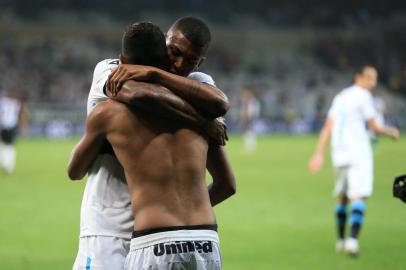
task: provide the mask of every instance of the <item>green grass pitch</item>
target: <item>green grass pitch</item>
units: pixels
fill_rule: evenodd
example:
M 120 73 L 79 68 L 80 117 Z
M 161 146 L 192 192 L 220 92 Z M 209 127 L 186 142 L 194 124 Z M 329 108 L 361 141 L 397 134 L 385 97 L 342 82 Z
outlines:
M 406 206 L 391 196 L 392 178 L 405 172 L 406 137 L 395 143 L 386 138 L 381 140 L 376 153 L 375 164 L 375 191 L 368 203 L 365 225 L 361 234 L 361 255 L 357 260 L 334 252 L 335 230 L 333 215 L 334 200 L 331 195 L 333 174 L 329 160 L 319 174 L 311 175 L 306 171 L 307 161 L 316 143 L 316 137 L 273 136 L 260 138 L 257 152 L 251 155 L 244 154 L 241 137 L 232 137 L 227 148 L 238 182 L 237 195 L 215 208 L 219 226 L 224 270 L 276 269 L 289 270 L 329 270 L 358 269 L 379 270 L 384 269 L 405 270 L 406 224 Z M 70 151 L 77 140 L 19 140 L 18 145 L 18 161 L 16 174 L 10 176 L 0 175 L 0 269 L 8 270 L 21 269 L 71 269 L 77 251 L 80 203 L 85 182 L 69 182 L 65 168 Z

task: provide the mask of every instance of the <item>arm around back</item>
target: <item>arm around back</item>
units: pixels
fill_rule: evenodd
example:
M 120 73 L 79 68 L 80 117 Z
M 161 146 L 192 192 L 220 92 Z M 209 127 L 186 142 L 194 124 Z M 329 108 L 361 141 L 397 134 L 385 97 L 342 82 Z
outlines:
M 193 107 L 187 102 L 174 94 L 169 90 L 161 85 L 129 80 L 124 83 L 121 89 L 116 96 L 110 98 L 114 100 L 130 105 L 148 112 L 162 117 L 180 121 L 197 126 L 203 126 L 207 124 L 209 120 L 204 117 Z
M 219 89 L 216 86 L 196 80 L 184 77 L 174 74 L 158 69 L 156 69 L 154 75 L 152 76 L 156 82 L 165 86 L 172 90 L 175 94 L 183 98 L 202 112 L 207 118 L 214 119 L 225 115 L 229 109 L 230 105 L 227 96 Z
M 138 65 L 121 64 L 110 74 L 108 82 L 109 88 L 114 93 L 119 92 L 122 86 L 126 81 L 131 80 L 157 83 L 168 88 L 176 95 L 180 97 L 189 103 L 201 112 L 205 118 L 215 119 L 216 118 L 225 115 L 229 108 L 229 102 L 227 97 L 221 90 L 214 86 L 214 83 L 210 76 L 202 73 L 192 73 L 195 74 L 193 79 L 180 76 L 160 69 L 155 67 Z
M 107 119 L 107 112 L 106 108 L 107 102 L 99 103 L 89 115 L 86 122 L 86 130 L 84 135 L 79 142 L 72 151 L 67 170 L 68 175 L 71 180 L 79 180 L 83 178 L 88 171 L 91 165 L 96 158 L 100 151 L 105 141 L 105 128 L 104 124 Z
M 215 145 L 210 145 L 209 147 L 207 159 L 207 168 L 209 172 L 213 178 L 213 182 L 209 185 L 208 189 L 211 202 L 212 206 L 214 206 L 230 197 L 236 193 L 236 182 L 234 174 L 230 164 L 226 155 L 224 147 Z

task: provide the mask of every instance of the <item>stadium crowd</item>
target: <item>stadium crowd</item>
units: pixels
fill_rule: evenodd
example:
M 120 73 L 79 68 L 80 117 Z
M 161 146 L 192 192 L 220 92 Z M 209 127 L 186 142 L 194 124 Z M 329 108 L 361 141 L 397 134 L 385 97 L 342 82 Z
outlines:
M 366 62 L 375 64 L 381 74 L 378 95 L 383 95 L 386 102 L 391 104 L 386 113 L 390 122 L 402 128 L 406 127 L 404 101 L 398 97 L 406 94 L 406 52 L 401 48 L 406 41 L 400 33 L 405 17 L 389 20 L 386 24 L 378 23 L 372 26 L 370 31 L 364 32 L 362 24 L 352 30 L 333 30 L 331 34 L 324 32 L 308 39 L 308 30 L 296 30 L 293 34 L 297 38 L 282 40 L 282 49 L 273 47 L 274 38 L 264 39 L 263 33 L 274 33 L 280 30 L 271 29 L 264 23 L 257 28 L 264 30 L 250 31 L 251 36 L 262 38 L 268 42 L 269 50 L 264 50 L 260 43 L 252 42 L 245 46 L 237 43 L 240 29 L 230 26 L 215 26 L 215 39 L 207 60 L 203 66 L 203 71 L 212 74 L 218 86 L 230 97 L 231 105 L 228 122 L 232 131 L 238 131 L 241 127 L 239 119 L 240 97 L 242 90 L 248 87 L 252 89 L 261 103 L 261 111 L 259 119 L 254 123 L 258 132 L 284 132 L 305 133 L 318 130 L 324 118 L 328 105 L 335 93 L 351 83 L 353 67 Z M 20 94 L 29 100 L 34 123 L 37 118 L 35 111 L 45 103 L 74 106 L 83 113 L 73 119 L 60 119 L 83 124 L 85 103 L 91 82 L 92 70 L 97 62 L 106 58 L 115 58 L 118 54 L 120 40 L 103 33 L 103 28 L 90 24 L 82 25 L 73 23 L 70 27 L 84 29 L 85 34 L 72 31 L 56 31 L 51 19 L 48 23 L 50 30 L 43 24 L 33 23 L 29 31 L 20 25 L 28 24 L 16 15 L 2 17 L 1 37 L 0 44 L 0 65 L 6 68 L 0 74 L 0 91 L 13 87 L 20 89 Z M 251 22 L 252 26 L 247 29 L 253 29 L 257 22 Z M 376 35 L 376 30 L 383 35 Z M 111 18 L 113 24 L 118 22 Z M 117 37 L 121 34 L 118 30 Z

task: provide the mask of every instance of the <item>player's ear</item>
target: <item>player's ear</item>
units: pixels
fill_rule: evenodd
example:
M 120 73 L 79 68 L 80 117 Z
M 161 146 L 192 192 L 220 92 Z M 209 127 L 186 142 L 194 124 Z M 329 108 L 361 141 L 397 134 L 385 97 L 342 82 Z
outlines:
M 122 54 L 120 54 L 119 57 L 121 64 L 125 64 L 126 62 L 125 56 Z
M 196 69 L 200 67 L 203 63 L 205 61 L 206 57 L 201 57 L 198 63 L 195 68 Z

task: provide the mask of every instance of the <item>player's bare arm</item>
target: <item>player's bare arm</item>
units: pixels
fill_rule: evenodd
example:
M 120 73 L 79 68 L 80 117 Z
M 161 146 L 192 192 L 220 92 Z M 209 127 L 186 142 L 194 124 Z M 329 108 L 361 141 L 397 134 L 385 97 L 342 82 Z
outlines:
M 213 181 L 208 187 L 211 205 L 214 206 L 225 200 L 231 196 L 236 193 L 236 183 L 234 174 L 230 164 L 226 155 L 224 147 L 211 144 L 208 151 L 207 158 L 207 168 L 210 174 L 213 178 Z
M 329 140 L 333 126 L 333 118 L 329 117 L 328 117 L 324 125 L 320 134 L 318 143 L 315 151 L 309 162 L 308 167 L 310 172 L 314 173 L 318 172 L 321 168 L 324 162 L 324 156 L 325 150 L 329 141 Z
M 198 126 L 206 124 L 209 120 L 202 116 L 189 104 L 182 99 L 172 93 L 171 91 L 164 87 L 157 84 L 153 84 L 149 83 L 132 81 L 126 81 L 121 90 L 116 96 L 111 95 L 111 99 L 154 113 L 162 117 L 177 120 L 181 120 L 184 122 Z
M 399 138 L 400 134 L 399 130 L 396 128 L 384 126 L 379 126 L 375 119 L 371 118 L 373 119 L 368 120 L 368 127 L 374 132 L 378 134 L 389 136 L 395 140 Z
M 114 96 L 111 95 L 111 99 L 130 105 L 156 115 L 174 120 L 178 120 L 191 125 L 202 128 L 210 138 L 220 145 L 225 145 L 226 140 L 228 140 L 226 129 L 226 125 L 219 119 L 211 120 L 204 117 L 192 106 L 187 102 L 174 94 L 169 90 L 161 85 L 142 82 L 138 82 L 130 80 L 125 82 L 121 90 Z
M 213 119 L 225 115 L 229 108 L 229 102 L 227 97 L 221 90 L 214 86 L 174 74 L 155 67 L 138 65 L 132 65 L 120 64 L 117 69 L 113 70 L 108 79 L 108 85 L 114 96 L 120 89 L 126 80 L 146 81 L 160 84 L 168 88 L 177 95 L 183 98 L 202 112 L 207 117 Z
M 105 105 L 106 101 L 96 106 L 95 108 L 89 115 L 86 122 L 86 128 L 85 133 L 79 142 L 72 151 L 70 159 L 68 165 L 68 175 L 71 180 L 79 180 L 83 178 L 88 171 L 89 168 L 100 152 L 105 142 L 105 128 L 103 123 L 106 121 L 107 117 L 106 113 L 102 109 Z

